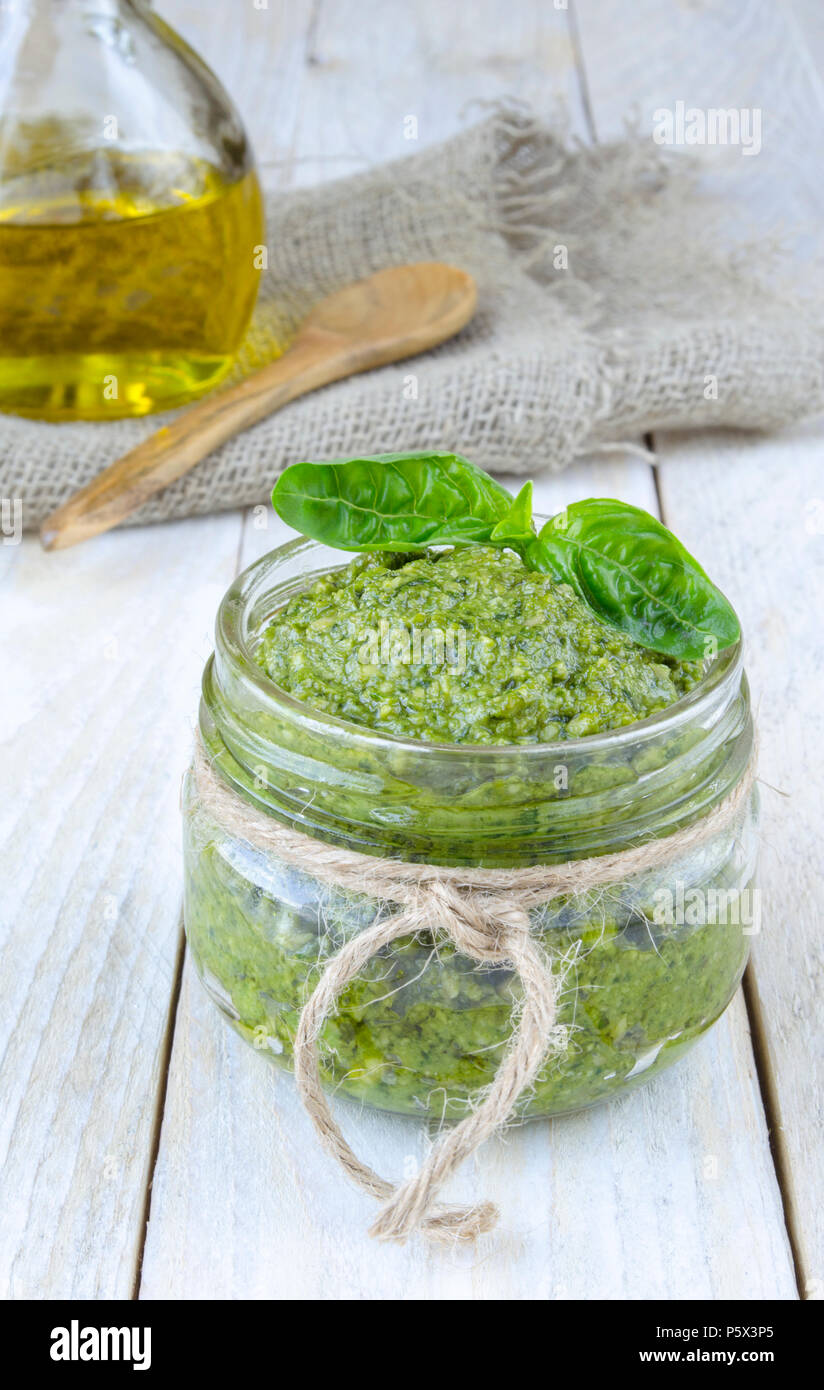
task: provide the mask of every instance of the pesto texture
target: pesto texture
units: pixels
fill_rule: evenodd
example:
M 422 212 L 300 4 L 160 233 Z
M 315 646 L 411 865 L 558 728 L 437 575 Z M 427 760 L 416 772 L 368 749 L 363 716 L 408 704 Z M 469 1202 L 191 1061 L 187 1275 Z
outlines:
M 586 741 L 589 734 L 625 728 L 673 705 L 702 679 L 704 664 L 645 646 L 601 616 L 562 575 L 527 563 L 506 542 L 522 503 L 483 496 L 493 543 L 453 541 L 450 548 L 395 552 L 393 534 L 344 568 L 319 576 L 306 549 L 261 563 L 228 599 L 234 624 L 240 607 L 257 639 L 255 658 L 270 680 L 248 681 L 249 642 L 232 647 L 218 623 L 218 649 L 204 676 L 200 731 L 213 765 L 242 798 L 318 840 L 412 862 L 491 867 L 549 864 L 619 851 L 690 824 L 711 812 L 745 766 L 752 733 L 745 685 L 733 653 L 707 678 L 707 699 L 620 737 Z M 723 1012 L 741 976 L 749 949 L 742 895 L 752 882 L 755 859 L 754 805 L 663 864 L 595 891 L 553 898 L 531 910 L 530 930 L 561 979 L 558 1020 L 568 1027 L 568 1046 L 549 1057 L 517 1108 L 523 1117 L 571 1112 L 637 1085 L 679 1057 Z M 299 1018 L 327 963 L 348 942 L 393 908 L 370 894 L 331 887 L 233 833 L 214 819 L 189 776 L 184 799 L 186 932 L 194 963 L 210 995 L 238 1032 L 265 1056 L 290 1067 Z M 460 1119 L 492 1082 L 518 1016 L 521 982 L 509 968 L 478 965 L 454 950 L 433 920 L 430 929 L 397 941 L 367 961 L 322 1029 L 320 1066 L 326 1085 L 367 1105 L 421 1117 Z M 339 518 L 336 474 L 323 497 L 301 491 L 298 501 L 321 526 L 350 527 L 352 546 L 362 539 L 358 507 Z M 676 891 L 698 890 L 698 915 L 661 916 L 661 891 L 670 899 Z M 411 500 L 428 527 L 436 510 L 426 490 Z M 713 893 L 727 897 L 726 915 L 708 915 Z M 383 508 L 381 527 L 397 523 L 398 508 Z M 407 740 L 361 736 L 364 727 Z M 729 672 L 735 692 L 716 680 Z
M 528 569 L 516 553 L 484 545 L 407 555 L 388 552 L 360 555 L 345 568 L 324 575 L 275 614 L 262 636 L 256 659 L 275 685 L 314 708 L 381 732 L 431 742 L 485 744 L 531 743 L 581 737 L 634 723 L 675 702 L 702 678 L 702 662 L 680 660 L 647 649 L 599 619 L 565 582 Z

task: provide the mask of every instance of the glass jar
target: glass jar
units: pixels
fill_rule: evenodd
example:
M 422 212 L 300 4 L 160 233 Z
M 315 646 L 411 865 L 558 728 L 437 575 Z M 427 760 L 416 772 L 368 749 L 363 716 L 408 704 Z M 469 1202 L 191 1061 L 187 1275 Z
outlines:
M 753 745 L 753 728 L 740 648 L 730 649 L 711 662 L 701 683 L 674 705 L 640 723 L 575 741 L 510 746 L 436 745 L 380 734 L 313 710 L 275 687 L 254 661 L 256 643 L 272 614 L 297 591 L 350 557 L 301 538 L 254 563 L 233 585 L 218 610 L 215 651 L 204 672 L 199 730 L 213 765 L 228 785 L 263 812 L 313 837 L 367 853 L 441 865 L 503 867 L 556 862 L 612 852 L 680 829 L 707 816 L 745 776 Z M 752 888 L 756 851 L 756 796 L 747 795 L 734 820 L 668 864 L 601 890 L 554 899 L 532 915 L 532 926 L 552 955 L 567 962 L 559 1018 L 571 1028 L 569 1048 L 549 1060 L 522 1105 L 523 1115 L 553 1115 L 587 1106 L 650 1078 L 682 1054 L 723 1012 L 740 981 L 757 921 L 757 892 Z M 228 832 L 201 803 L 192 773 L 184 782 L 185 923 L 192 956 L 207 991 L 238 1031 L 264 1054 L 288 1066 L 299 1012 L 331 953 L 373 921 L 380 905 L 370 894 L 332 890 Z M 507 969 L 480 967 L 447 945 L 418 937 L 392 944 L 345 993 L 324 1034 L 324 1080 L 337 1090 L 386 1111 L 458 1119 L 492 1077 L 510 1032 L 518 982 Z
M 112 419 L 177 406 L 209 390 L 229 369 L 252 312 L 258 287 L 263 227 L 262 201 L 249 146 L 237 112 L 210 69 L 142 0 L 4 0 L 0 15 L 0 410 L 47 419 Z

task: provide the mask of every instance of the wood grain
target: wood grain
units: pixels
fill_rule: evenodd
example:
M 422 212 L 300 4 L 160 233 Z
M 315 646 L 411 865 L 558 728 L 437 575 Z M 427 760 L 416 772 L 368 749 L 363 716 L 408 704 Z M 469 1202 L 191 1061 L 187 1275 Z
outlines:
M 735 598 L 747 639 L 747 659 L 761 738 L 762 816 L 761 883 L 763 930 L 753 943 L 750 998 L 760 1045 L 792 1231 L 800 1262 L 803 1293 L 819 1300 L 824 1294 L 824 1187 L 822 1183 L 821 1136 L 824 1132 L 824 1052 L 820 1016 L 824 969 L 821 916 L 824 893 L 824 852 L 821 833 L 824 816 L 824 777 L 817 751 L 824 745 L 824 646 L 820 618 L 824 605 L 824 492 L 819 427 L 755 445 L 727 435 L 662 440 L 661 492 L 665 516 L 683 539 L 711 554 L 718 583 Z
M 742 998 L 682 1065 L 625 1100 L 561 1122 L 531 1124 L 488 1146 L 455 1185 L 455 1197 L 493 1196 L 504 1207 L 500 1243 L 454 1255 L 377 1249 L 364 1235 L 371 1208 L 319 1151 L 287 1077 L 277 1074 L 227 1029 L 186 967 L 176 1022 L 156 1168 L 152 1151 L 179 936 L 180 887 L 176 787 L 188 750 L 200 672 L 218 599 L 236 567 L 279 542 L 284 530 L 266 507 L 238 515 L 119 533 L 62 555 L 44 556 L 33 542 L 0 548 L 0 631 L 13 662 L 0 687 L 9 735 L 0 751 L 9 789 L 0 802 L 0 836 L 11 871 L 1 877 L 0 1016 L 1 1289 L 12 1296 L 128 1297 L 135 1276 L 148 1183 L 154 1175 L 141 1290 L 143 1297 L 469 1298 L 794 1298 L 793 1268 Z M 635 6 L 577 0 L 577 30 L 545 0 L 474 0 L 472 19 L 437 0 L 388 7 L 379 0 L 270 0 L 269 8 L 164 0 L 163 13 L 206 56 L 237 99 L 270 183 L 312 182 L 410 151 L 403 118 L 415 114 L 420 144 L 456 130 L 465 102 L 518 93 L 548 116 L 559 92 L 569 98 L 573 129 L 586 136 L 584 90 L 601 135 L 617 132 L 630 105 L 717 90 L 719 106 L 768 82 L 783 125 L 803 118 L 813 66 L 785 36 L 778 7 L 637 0 Z M 658 441 L 668 460 L 660 482 L 667 517 L 731 591 L 758 646 L 749 663 L 772 712 L 762 774 L 793 797 L 773 799 L 768 924 L 755 981 L 768 1072 L 778 1099 L 788 1202 L 806 1279 L 820 1277 L 814 1084 L 815 976 L 822 962 L 812 921 L 818 904 L 816 810 L 806 773 L 818 728 L 812 691 L 819 667 L 781 663 L 798 636 L 819 652 L 807 587 L 820 575 L 820 430 L 756 447 L 748 440 Z M 644 464 L 615 459 L 578 465 L 538 492 L 543 510 L 584 495 L 614 495 L 656 511 L 655 480 Z M 399 1176 L 428 1143 L 423 1127 L 344 1106 L 346 1134 L 382 1170 Z M 804 173 L 792 204 L 803 213 L 819 175 Z M 787 161 L 808 171 L 817 139 Z M 775 52 L 775 77 L 759 46 L 763 25 Z M 776 197 L 765 170 L 758 178 L 770 209 Z M 574 67 L 576 40 L 585 69 L 582 90 Z M 795 607 L 778 601 L 787 578 Z
M 215 607 L 236 569 L 242 517 L 237 513 L 100 538 L 80 551 L 45 556 L 35 540 L 0 548 L 0 631 L 9 660 L 0 683 L 3 718 L 0 840 L 10 872 L 0 876 L 0 1092 L 4 1098 L 0 1120 L 0 1296 L 23 1298 L 130 1298 L 138 1272 L 181 933 L 181 871 L 177 788 L 190 748 L 201 666 L 211 647 Z M 173 25 L 184 9 L 200 31 L 189 35 L 227 73 L 266 154 L 288 151 L 298 108 L 314 0 L 291 0 L 278 6 L 276 43 L 271 43 L 270 12 L 228 5 L 205 16 L 202 5 L 173 3 L 163 7 Z M 273 166 L 268 181 L 289 177 Z M 252 47 L 264 33 L 268 51 Z
M 824 1062 L 819 1014 L 822 977 L 821 911 L 824 870 L 821 842 L 824 778 L 817 752 L 824 734 L 821 700 L 824 646 L 819 616 L 824 598 L 824 476 L 821 465 L 821 423 L 765 441 L 738 435 L 670 435 L 654 441 L 662 462 L 658 475 L 665 522 L 708 564 L 741 613 L 761 737 L 761 776 L 780 793 L 764 789 L 761 877 L 764 927 L 754 946 L 749 995 L 803 1297 L 824 1298 L 824 1183 L 820 1147 Z M 616 131 L 627 86 L 636 92 L 643 123 L 653 109 L 680 96 L 697 106 L 760 106 L 764 113 L 765 148 L 747 184 L 736 181 L 743 208 L 761 223 L 797 221 L 804 252 L 804 228 L 820 228 L 824 214 L 819 155 L 824 137 L 824 47 L 807 48 L 803 31 L 814 32 L 813 7 L 799 3 L 803 26 L 789 20 L 784 7 L 751 0 L 682 9 L 639 0 L 632 35 L 619 22 L 620 4 L 577 0 L 581 45 L 598 130 Z
M 0 550 L 3 567 L 0 639 L 4 651 L 2 765 L 5 793 L 0 800 L 0 850 L 6 870 L 0 877 L 0 1186 L 3 1190 L 0 1290 L 6 1298 L 129 1297 L 133 1288 L 180 933 L 179 781 L 190 744 L 201 666 L 210 646 L 214 609 L 235 568 L 240 519 L 230 516 L 148 528 L 95 541 L 85 551 L 45 556 L 34 539 Z

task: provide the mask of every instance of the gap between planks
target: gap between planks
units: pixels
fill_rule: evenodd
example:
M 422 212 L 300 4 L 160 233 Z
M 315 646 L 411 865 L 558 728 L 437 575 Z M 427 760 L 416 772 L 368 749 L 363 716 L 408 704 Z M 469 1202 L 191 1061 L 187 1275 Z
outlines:
M 188 948 L 185 933 L 183 914 L 181 909 L 178 939 L 168 1011 L 159 1058 L 157 1092 L 152 1125 L 141 1228 L 136 1254 L 130 1301 L 139 1301 L 144 1259 L 151 1217 L 152 1193 L 155 1173 L 159 1156 L 164 1115 L 166 1106 L 179 1003 Z M 239 529 L 233 569 L 233 579 L 237 577 L 243 564 L 247 532 L 257 509 L 251 506 L 238 511 Z
M 780 1109 L 776 1077 L 770 1059 L 766 1030 L 754 967 L 751 959 L 747 965 L 742 982 L 743 995 L 748 1020 L 757 1081 L 766 1120 L 770 1151 L 776 1177 L 799 1296 L 802 1301 L 806 1299 L 807 1280 L 805 1276 L 790 1176 L 790 1161 L 780 1120 Z
M 751 960 L 747 964 L 741 987 L 750 1034 L 750 1040 L 758 1088 L 766 1124 L 771 1158 L 775 1174 L 799 1298 L 804 1300 L 806 1284 L 798 1237 L 797 1220 L 790 1178 L 790 1160 L 780 1122 L 780 1109 L 775 1075 L 769 1059 L 769 1051 L 754 969 Z M 598 144 L 598 137 L 594 109 L 590 93 L 575 0 L 571 0 L 568 11 L 570 36 L 573 47 L 582 109 L 592 142 Z M 665 526 L 668 522 L 657 464 L 653 461 L 650 465 L 659 518 Z M 657 454 L 655 434 L 647 431 L 643 436 L 643 443 L 653 454 Z
M 153 1179 L 158 1158 L 183 968 L 187 949 L 182 929 L 176 963 L 174 988 L 164 1042 L 162 1062 L 163 1072 L 159 1085 L 150 1165 L 147 1180 L 144 1224 L 135 1274 L 134 1297 L 138 1296 L 141 1282 L 142 1262 L 148 1233 Z M 762 1065 L 757 1012 L 745 986 L 744 997 L 751 1035 L 751 1044 L 758 1082 L 759 1093 L 770 1135 L 771 1154 L 784 1211 L 784 1219 L 794 1261 L 796 1282 L 799 1282 L 799 1265 L 791 1218 L 782 1170 L 783 1157 L 780 1142 L 776 1139 L 775 1108 L 771 1102 L 768 1064 Z M 574 8 L 569 9 L 569 32 L 575 55 L 576 74 L 582 107 L 592 141 L 597 141 L 590 97 L 582 58 L 579 34 Z M 255 508 L 248 508 L 241 515 L 241 523 L 234 573 L 240 572 L 248 531 L 252 524 Z M 657 469 L 651 465 L 651 481 L 657 503 L 658 515 L 666 522 Z M 306 63 L 312 63 L 311 40 L 317 25 L 320 6 L 317 0 L 313 7 L 307 42 Z
M 143 1261 L 150 1220 L 152 1187 L 159 1153 L 163 1119 L 166 1103 L 177 1014 L 187 948 L 181 911 L 178 939 L 166 1025 L 159 1057 L 159 1078 L 151 1134 L 140 1236 L 136 1253 L 134 1277 L 132 1283 L 131 1300 L 135 1302 L 139 1298 Z
M 142 1224 L 136 1253 L 131 1295 L 133 1301 L 138 1300 L 142 1281 L 143 1264 L 150 1223 L 153 1185 L 160 1150 L 163 1122 L 166 1104 L 178 1011 L 187 952 L 183 913 L 181 909 L 172 987 L 166 1024 L 159 1059 L 159 1075 L 143 1204 Z M 303 71 L 311 64 L 322 0 L 311 0 L 307 21 L 303 36 Z M 239 525 L 233 570 L 233 578 L 237 577 L 241 569 L 247 528 L 255 509 L 250 507 L 237 511 Z M 268 149 L 260 152 L 261 166 L 268 164 Z
M 765 1118 L 771 1159 L 773 1164 L 793 1266 L 794 1275 L 800 1300 L 804 1300 L 806 1284 L 800 1250 L 795 1209 L 789 1175 L 790 1163 L 780 1123 L 780 1109 L 775 1075 L 769 1059 L 769 1050 L 753 964 L 751 958 L 747 964 L 741 985 L 759 1094 Z M 659 516 L 664 525 L 668 524 L 658 468 L 654 463 L 651 467 L 657 501 Z M 644 435 L 644 443 L 653 453 L 657 453 L 654 433 L 649 432 Z

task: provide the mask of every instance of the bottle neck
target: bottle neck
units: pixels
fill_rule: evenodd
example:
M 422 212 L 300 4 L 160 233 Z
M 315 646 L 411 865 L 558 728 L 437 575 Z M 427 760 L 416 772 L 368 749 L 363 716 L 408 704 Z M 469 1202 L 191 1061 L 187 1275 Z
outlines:
M 252 163 L 240 118 L 216 78 L 192 50 L 157 16 L 147 0 L 5 0 L 0 9 L 0 184 L 21 174 L 38 173 L 43 167 L 69 168 L 68 181 L 72 180 L 73 161 L 102 152 L 102 164 L 122 156 L 172 154 L 191 167 L 208 168 L 227 183 L 245 175 Z M 198 179 L 181 184 L 189 197 L 198 195 Z M 80 181 L 83 186 L 88 178 L 81 170 Z
M 46 93 L 59 70 L 64 56 L 88 54 L 91 44 L 127 54 L 129 43 L 129 24 L 138 22 L 150 10 L 148 0 L 5 0 L 0 10 L 0 112 L 8 112 L 12 106 L 24 104 L 28 91 Z M 84 79 L 91 75 L 85 70 Z

